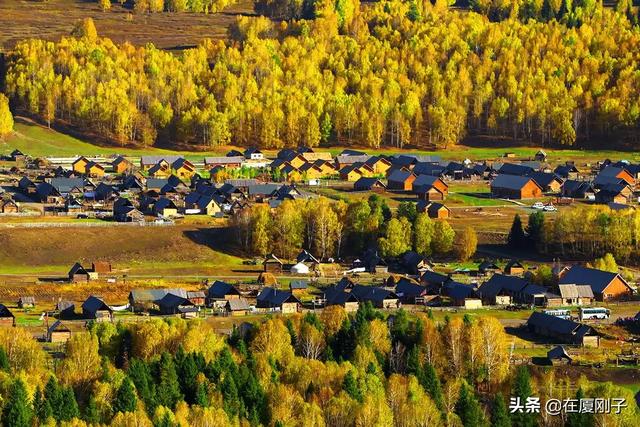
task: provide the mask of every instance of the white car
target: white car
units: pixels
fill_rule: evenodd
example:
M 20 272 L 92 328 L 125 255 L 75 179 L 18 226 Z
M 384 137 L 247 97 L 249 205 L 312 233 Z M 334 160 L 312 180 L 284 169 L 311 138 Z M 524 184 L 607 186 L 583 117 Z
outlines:
M 541 202 L 537 202 L 530 206 L 534 209 L 544 209 L 545 207 L 545 205 Z
M 543 209 L 548 212 L 556 212 L 557 210 L 557 208 L 555 206 L 551 205 L 545 205 Z

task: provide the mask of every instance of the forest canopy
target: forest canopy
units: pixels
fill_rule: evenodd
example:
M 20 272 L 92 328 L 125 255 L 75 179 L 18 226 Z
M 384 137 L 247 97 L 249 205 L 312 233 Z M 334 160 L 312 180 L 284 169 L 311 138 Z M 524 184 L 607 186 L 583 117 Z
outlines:
M 29 39 L 18 44 L 7 56 L 6 88 L 14 107 L 38 116 L 48 123 L 59 120 L 122 143 L 154 144 L 158 139 L 216 146 L 230 143 L 275 148 L 287 146 L 330 144 L 401 147 L 407 143 L 419 147 L 455 144 L 467 136 L 486 135 L 542 144 L 574 144 L 578 141 L 636 140 L 638 134 L 640 74 L 640 33 L 624 13 L 596 5 L 572 8 L 571 21 L 563 16 L 537 20 L 537 12 L 526 19 L 518 15 L 494 22 L 487 15 L 448 10 L 445 3 L 385 1 L 362 7 L 355 3 L 339 2 L 314 5 L 315 19 L 275 23 L 264 17 L 241 17 L 230 30 L 228 42 L 204 41 L 200 46 L 177 54 L 146 46 L 118 45 L 100 36 L 67 37 L 55 43 Z

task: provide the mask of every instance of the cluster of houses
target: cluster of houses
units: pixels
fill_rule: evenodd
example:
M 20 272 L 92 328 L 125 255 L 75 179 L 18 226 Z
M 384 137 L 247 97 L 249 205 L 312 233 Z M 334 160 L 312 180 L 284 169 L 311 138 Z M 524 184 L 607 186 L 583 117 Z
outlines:
M 15 166 L 4 172 L 12 188 L 0 197 L 0 214 L 13 214 L 35 207 L 43 212 L 84 216 L 110 217 L 121 222 L 142 222 L 149 216 L 166 218 L 192 214 L 221 215 L 230 214 L 252 203 L 268 203 L 274 209 L 285 199 L 311 197 L 312 193 L 302 191 L 295 184 L 317 185 L 322 180 L 330 180 L 343 189 L 346 182 L 354 191 L 410 193 L 416 196 L 417 210 L 435 218 L 447 218 L 451 211 L 443 204 L 449 193 L 448 181 L 461 180 L 488 180 L 492 197 L 515 199 L 539 198 L 548 193 L 568 198 L 589 200 L 621 207 L 632 201 L 636 180 L 640 175 L 640 165 L 605 160 L 589 171 L 579 171 L 571 161 L 552 170 L 545 161 L 547 156 L 541 149 L 532 161 L 502 162 L 443 161 L 437 156 L 401 154 L 388 156 L 374 155 L 354 150 L 344 150 L 334 158 L 327 152 L 316 152 L 311 148 L 282 149 L 275 159 L 267 159 L 259 149 L 249 148 L 242 152 L 234 150 L 221 157 L 204 157 L 200 162 L 177 155 L 141 156 L 139 163 L 121 156 L 109 158 L 89 158 L 82 156 L 60 163 L 60 159 L 33 159 L 17 150 L 4 159 L 15 162 Z M 253 170 L 252 178 L 226 179 L 239 169 Z

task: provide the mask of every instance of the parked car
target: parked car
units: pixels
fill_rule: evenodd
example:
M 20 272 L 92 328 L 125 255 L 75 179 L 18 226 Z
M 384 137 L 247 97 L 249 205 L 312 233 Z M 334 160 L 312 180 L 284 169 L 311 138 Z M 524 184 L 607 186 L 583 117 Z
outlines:
M 554 206 L 550 204 L 549 205 L 545 205 L 543 209 L 548 212 L 556 212 L 557 210 L 558 209 Z
M 537 202 L 530 206 L 534 209 L 544 209 L 545 205 L 541 202 Z

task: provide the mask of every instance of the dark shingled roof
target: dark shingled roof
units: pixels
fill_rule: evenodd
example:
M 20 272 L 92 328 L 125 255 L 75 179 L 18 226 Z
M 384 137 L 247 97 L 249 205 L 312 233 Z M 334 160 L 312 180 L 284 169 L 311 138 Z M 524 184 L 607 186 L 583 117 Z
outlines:
M 528 285 L 527 281 L 519 277 L 500 274 L 495 274 L 478 289 L 483 298 L 494 297 L 501 293 L 504 290 L 510 292 L 510 293 L 519 292 Z
M 227 295 L 240 295 L 239 290 L 234 286 L 228 283 L 221 281 L 216 280 L 213 284 L 208 290 L 207 293 L 209 298 L 223 298 Z
M 280 306 L 285 303 L 290 302 L 295 302 L 300 303 L 297 297 L 294 296 L 291 291 L 284 291 L 269 287 L 265 287 L 260 293 L 257 297 L 257 302 L 260 307 L 276 307 Z
M 405 278 L 402 278 L 396 285 L 395 292 L 398 296 L 407 297 L 411 298 L 424 295 L 426 292 L 426 287 L 419 285 L 412 281 Z
M 393 172 L 388 178 L 389 183 L 390 182 L 400 182 L 404 183 L 413 173 L 411 171 L 407 171 L 400 169 L 398 169 Z
M 587 325 L 582 324 L 540 312 L 533 312 L 527 321 L 527 325 L 536 327 L 543 328 L 556 335 L 573 336 L 577 338 L 584 336 L 592 332 L 592 328 Z
M 512 175 L 501 174 L 496 177 L 491 183 L 491 188 L 499 188 L 513 190 L 521 190 L 529 181 L 533 181 L 536 185 L 540 186 L 532 178 L 524 176 L 520 176 Z
M 380 302 L 386 299 L 398 299 L 397 295 L 393 292 L 380 287 L 360 285 L 355 285 L 352 290 L 351 293 L 357 297 L 361 301 L 367 301 Z
M 574 265 L 559 279 L 559 284 L 576 284 L 581 285 L 586 284 L 590 286 L 594 293 L 602 293 L 607 286 L 619 275 L 615 273 Z M 626 281 L 620 277 L 623 281 L 626 285 Z
M 112 311 L 112 310 L 103 300 L 98 297 L 92 295 L 92 296 L 88 297 L 82 305 L 82 309 L 87 312 L 94 313 L 101 310 L 105 310 Z
M 3 304 L 0 304 L 0 318 L 5 318 L 9 317 L 14 318 L 14 316 L 12 312 Z
M 518 176 L 524 176 L 534 172 L 533 168 L 519 164 L 505 163 L 500 167 L 499 172 L 500 174 L 504 174 Z

